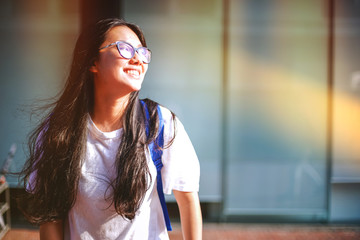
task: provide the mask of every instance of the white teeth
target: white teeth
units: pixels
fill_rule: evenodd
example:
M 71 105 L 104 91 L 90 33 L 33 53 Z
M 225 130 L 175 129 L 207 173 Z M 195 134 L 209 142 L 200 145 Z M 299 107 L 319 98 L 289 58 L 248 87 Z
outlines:
M 139 71 L 135 70 L 125 70 L 126 73 L 130 75 L 132 75 L 138 77 L 140 75 Z

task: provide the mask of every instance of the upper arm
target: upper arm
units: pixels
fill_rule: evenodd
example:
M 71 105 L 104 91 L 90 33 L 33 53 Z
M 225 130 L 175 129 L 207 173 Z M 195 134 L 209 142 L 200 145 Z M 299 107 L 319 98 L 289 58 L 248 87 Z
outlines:
M 197 192 L 185 192 L 174 190 L 174 194 L 179 207 L 183 235 L 184 239 L 202 239 L 202 217 L 199 199 Z
M 40 235 L 40 239 L 43 240 L 63 240 L 64 237 L 63 232 L 63 221 L 61 220 L 57 220 L 59 221 L 49 222 L 45 223 L 40 225 L 40 231 L 39 229 Z
M 181 218 L 187 221 L 191 220 L 192 221 L 202 221 L 201 210 L 199 198 L 197 192 L 185 192 L 174 190 L 173 191 L 176 200 L 179 207 Z
M 199 201 L 198 193 L 196 192 L 185 192 L 181 191 L 173 190 L 174 195 L 178 204 L 182 206 L 185 206 L 193 204 L 197 204 Z

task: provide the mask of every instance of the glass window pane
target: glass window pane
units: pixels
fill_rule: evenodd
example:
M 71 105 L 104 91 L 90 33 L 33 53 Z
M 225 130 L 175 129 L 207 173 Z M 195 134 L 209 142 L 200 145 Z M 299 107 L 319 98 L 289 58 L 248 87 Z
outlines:
M 273 214 L 277 215 L 306 214 L 324 219 L 326 213 L 327 169 L 326 155 L 327 129 L 327 21 L 323 1 L 309 1 L 297 0 L 284 2 L 279 0 L 265 1 L 230 1 L 229 83 L 228 90 L 227 154 L 228 158 L 227 173 L 227 186 L 225 206 L 225 214 Z

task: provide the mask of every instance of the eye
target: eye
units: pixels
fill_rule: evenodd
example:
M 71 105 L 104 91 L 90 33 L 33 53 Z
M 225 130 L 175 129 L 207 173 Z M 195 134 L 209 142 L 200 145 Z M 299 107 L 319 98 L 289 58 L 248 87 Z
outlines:
M 143 47 L 142 47 L 138 49 L 137 52 L 142 55 L 146 56 L 147 54 L 147 49 Z
M 119 50 L 121 55 L 125 58 L 129 59 L 133 57 L 134 51 L 133 47 L 128 44 L 124 43 L 120 43 L 118 47 Z
M 142 47 L 138 49 L 137 50 L 138 53 L 141 57 L 143 62 L 148 63 L 150 62 L 151 54 L 150 49 L 149 51 L 146 47 Z

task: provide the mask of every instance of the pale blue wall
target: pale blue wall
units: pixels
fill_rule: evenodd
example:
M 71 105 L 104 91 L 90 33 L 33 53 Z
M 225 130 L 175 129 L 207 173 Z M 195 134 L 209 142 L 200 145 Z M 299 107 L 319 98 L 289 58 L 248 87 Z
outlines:
M 26 157 L 27 148 L 26 144 L 29 131 L 37 124 L 35 115 L 30 122 L 30 114 L 33 107 L 39 104 L 38 100 L 52 97 L 61 89 L 69 69 L 72 52 L 79 29 L 79 17 L 77 4 L 53 0 L 15 1 L 5 0 L 0 2 L 0 52 L 1 56 L 0 67 L 0 168 L 6 158 L 11 145 L 15 143 L 18 147 L 9 171 L 15 172 L 21 170 Z M 12 176 L 6 176 L 11 187 L 17 187 L 17 178 Z

